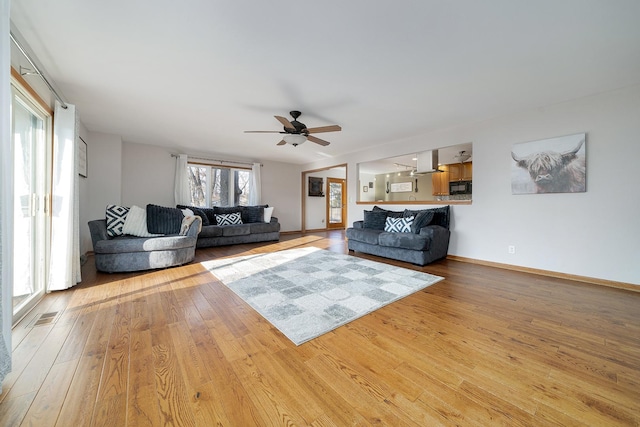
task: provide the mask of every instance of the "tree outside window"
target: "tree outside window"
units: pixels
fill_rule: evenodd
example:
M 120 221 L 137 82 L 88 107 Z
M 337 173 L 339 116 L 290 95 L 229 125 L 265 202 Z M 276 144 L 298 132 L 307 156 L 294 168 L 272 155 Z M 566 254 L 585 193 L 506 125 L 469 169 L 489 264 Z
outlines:
M 251 175 L 252 172 L 248 170 L 189 164 L 189 185 L 192 205 L 201 207 L 212 206 L 225 206 L 248 205 L 249 199 Z

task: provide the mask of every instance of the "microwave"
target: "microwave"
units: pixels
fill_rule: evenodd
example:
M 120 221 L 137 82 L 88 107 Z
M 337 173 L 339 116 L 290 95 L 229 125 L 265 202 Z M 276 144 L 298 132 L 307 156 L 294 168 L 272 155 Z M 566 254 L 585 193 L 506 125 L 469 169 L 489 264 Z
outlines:
M 449 183 L 449 194 L 453 195 L 472 194 L 472 181 L 457 181 Z

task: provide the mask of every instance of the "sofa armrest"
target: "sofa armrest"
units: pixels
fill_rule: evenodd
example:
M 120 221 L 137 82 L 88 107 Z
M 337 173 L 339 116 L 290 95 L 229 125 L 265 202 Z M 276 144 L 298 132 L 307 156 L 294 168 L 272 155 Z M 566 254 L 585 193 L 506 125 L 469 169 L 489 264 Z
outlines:
M 451 233 L 447 229 L 441 226 L 437 225 L 428 225 L 422 228 L 421 227 L 419 234 L 425 236 L 432 238 L 440 238 L 448 236 Z
M 420 236 L 426 236 L 431 239 L 430 253 L 434 254 L 435 259 L 443 258 L 447 256 L 450 237 L 450 230 L 444 227 L 437 225 L 429 225 L 420 229 Z
M 107 233 L 106 221 L 104 218 L 99 220 L 93 220 L 88 222 L 89 227 L 92 241 L 94 248 L 96 243 L 102 240 L 109 240 L 110 238 Z
M 198 235 L 201 229 L 202 219 L 198 216 L 196 216 L 192 223 L 190 225 L 186 233 L 185 232 L 185 236 L 193 237 L 197 238 Z
M 353 228 L 360 229 L 364 228 L 364 221 L 362 220 L 358 220 L 360 221 L 355 221 L 353 224 Z
M 273 216 L 272 216 L 270 220 L 271 225 L 272 224 L 274 224 L 278 223 L 278 218 Z

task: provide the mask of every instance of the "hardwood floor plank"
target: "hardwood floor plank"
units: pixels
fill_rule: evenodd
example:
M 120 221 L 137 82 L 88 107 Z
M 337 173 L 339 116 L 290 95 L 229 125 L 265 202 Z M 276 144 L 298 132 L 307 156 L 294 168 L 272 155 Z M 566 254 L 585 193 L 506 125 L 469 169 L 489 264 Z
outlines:
M 82 355 L 79 360 L 78 364 L 59 415 L 56 425 L 60 427 L 76 425 L 91 425 L 96 402 L 96 398 L 100 385 L 109 336 L 115 315 L 115 307 L 106 304 L 103 308 L 102 304 L 94 308 L 97 312 Z
M 12 370 L 8 373 L 3 382 L 3 392 L 0 396 L 0 404 L 6 398 L 30 362 L 37 354 L 40 347 L 52 329 L 51 325 L 29 328 L 29 332 L 18 346 L 12 351 Z
M 151 337 L 151 333 L 148 329 L 142 330 L 138 329 L 133 329 L 131 337 L 129 379 L 127 386 L 127 424 L 131 426 L 155 426 L 160 425 L 160 416 L 157 392 L 156 394 L 155 371 L 153 361 Z
M 389 392 L 361 373 L 349 366 L 347 362 L 328 358 L 324 353 L 305 362 L 310 369 L 318 376 L 324 378 L 329 386 L 344 399 L 349 401 L 355 411 L 365 418 L 368 424 L 373 425 L 379 424 L 392 426 L 409 425 L 407 421 L 401 418 L 404 414 L 395 413 L 382 403 L 388 396 Z M 415 422 L 413 425 L 418 426 Z
M 71 325 L 65 325 L 58 327 L 52 327 L 34 356 L 28 363 L 20 376 L 13 385 L 7 397 L 10 398 L 24 394 L 38 391 L 51 369 L 57 355 L 71 329 Z
M 191 399 L 189 392 L 182 378 L 181 370 L 176 355 L 176 350 L 174 347 L 168 330 L 154 330 L 152 333 L 152 343 L 153 363 L 155 371 L 156 386 L 161 418 L 161 425 L 195 426 L 195 419 L 192 409 L 188 403 Z
M 37 393 L 33 392 L 18 396 L 14 398 L 4 400 L 0 405 L 0 426 L 18 426 L 24 418 Z
M 14 328 L 13 371 L 5 380 L 0 398 L 0 425 L 112 426 L 210 425 L 233 426 L 305 425 L 318 426 L 496 426 L 640 426 L 640 293 L 445 259 L 423 267 L 358 253 L 349 255 L 446 277 L 446 279 L 297 347 L 199 263 L 208 260 L 309 246 L 347 253 L 343 231 L 306 234 L 283 234 L 279 242 L 227 246 L 196 250 L 196 262 L 180 267 L 137 273 L 107 274 L 96 272 L 92 258 L 83 267 L 83 283 L 71 289 L 46 295 L 34 311 Z M 60 311 L 56 323 L 47 326 L 29 327 L 36 313 Z
M 77 359 L 52 365 L 50 372 L 44 380 L 33 401 L 21 425 L 28 426 L 54 426 L 64 401 L 74 373 L 77 366 Z

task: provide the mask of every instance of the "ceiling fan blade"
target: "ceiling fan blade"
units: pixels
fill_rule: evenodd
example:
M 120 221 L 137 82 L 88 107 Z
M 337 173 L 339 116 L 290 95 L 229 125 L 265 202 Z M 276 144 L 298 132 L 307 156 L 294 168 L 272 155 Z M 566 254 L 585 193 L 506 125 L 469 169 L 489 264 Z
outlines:
M 285 132 L 277 131 L 244 131 L 244 133 L 283 133 Z
M 286 128 L 287 128 L 291 129 L 295 131 L 296 130 L 295 128 L 289 120 L 281 116 L 273 116 Z
M 326 146 L 330 144 L 330 142 L 326 141 L 311 135 L 307 136 L 307 138 L 308 140 L 323 146 Z
M 286 142 L 284 139 L 282 140 L 278 143 L 277 144 L 278 146 L 285 145 L 286 143 Z
M 308 133 L 316 133 L 329 132 L 340 131 L 342 130 L 340 126 L 338 125 L 331 125 L 327 126 L 317 127 L 311 128 L 307 128 Z

